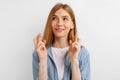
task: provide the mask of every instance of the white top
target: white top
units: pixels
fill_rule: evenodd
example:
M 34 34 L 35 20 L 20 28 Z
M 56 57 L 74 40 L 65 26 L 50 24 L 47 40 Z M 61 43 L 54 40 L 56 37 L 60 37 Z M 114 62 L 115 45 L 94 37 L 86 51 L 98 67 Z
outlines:
M 64 71 L 64 64 L 66 56 L 67 50 L 68 52 L 69 47 L 62 48 L 58 48 L 52 47 L 52 52 L 55 64 L 56 64 L 58 75 L 59 80 L 62 80 L 63 79 Z

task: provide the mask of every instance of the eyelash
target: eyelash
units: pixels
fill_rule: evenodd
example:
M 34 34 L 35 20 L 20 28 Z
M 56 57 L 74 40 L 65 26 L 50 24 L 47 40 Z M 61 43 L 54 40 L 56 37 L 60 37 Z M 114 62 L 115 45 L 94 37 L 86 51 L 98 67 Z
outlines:
M 56 18 L 57 17 L 53 17 L 52 20 L 55 20 Z
M 63 18 L 64 21 L 68 21 L 68 18 Z M 51 19 L 54 20 L 58 18 L 54 17 Z
M 68 19 L 66 18 L 64 18 L 62 19 L 66 21 L 67 20 L 68 22 Z

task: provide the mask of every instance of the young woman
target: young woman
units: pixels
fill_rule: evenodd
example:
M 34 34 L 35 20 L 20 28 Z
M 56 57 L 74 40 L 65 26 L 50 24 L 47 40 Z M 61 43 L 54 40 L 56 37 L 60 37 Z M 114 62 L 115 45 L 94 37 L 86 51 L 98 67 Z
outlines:
M 52 9 L 48 17 L 43 37 L 42 36 L 41 34 L 37 35 L 34 40 L 35 48 L 35 50 L 33 54 L 33 74 L 34 80 L 90 80 L 90 65 L 89 54 L 85 47 L 81 45 L 81 43 L 80 39 L 77 35 L 76 25 L 74 13 L 69 5 L 60 3 L 57 3 Z

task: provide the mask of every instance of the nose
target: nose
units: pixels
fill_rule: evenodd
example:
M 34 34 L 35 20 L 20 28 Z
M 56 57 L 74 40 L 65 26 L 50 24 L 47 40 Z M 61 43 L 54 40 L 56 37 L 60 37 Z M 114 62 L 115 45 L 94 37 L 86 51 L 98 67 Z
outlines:
M 57 24 L 58 26 L 62 26 L 63 24 L 63 23 L 62 19 L 58 19 L 58 23 Z

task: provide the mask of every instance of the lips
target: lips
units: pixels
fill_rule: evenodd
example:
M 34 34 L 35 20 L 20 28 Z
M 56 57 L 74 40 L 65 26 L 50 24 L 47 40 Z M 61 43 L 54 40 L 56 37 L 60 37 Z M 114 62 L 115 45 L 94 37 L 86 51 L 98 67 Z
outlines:
M 60 28 L 56 28 L 54 29 L 58 32 L 61 32 L 65 29 Z

